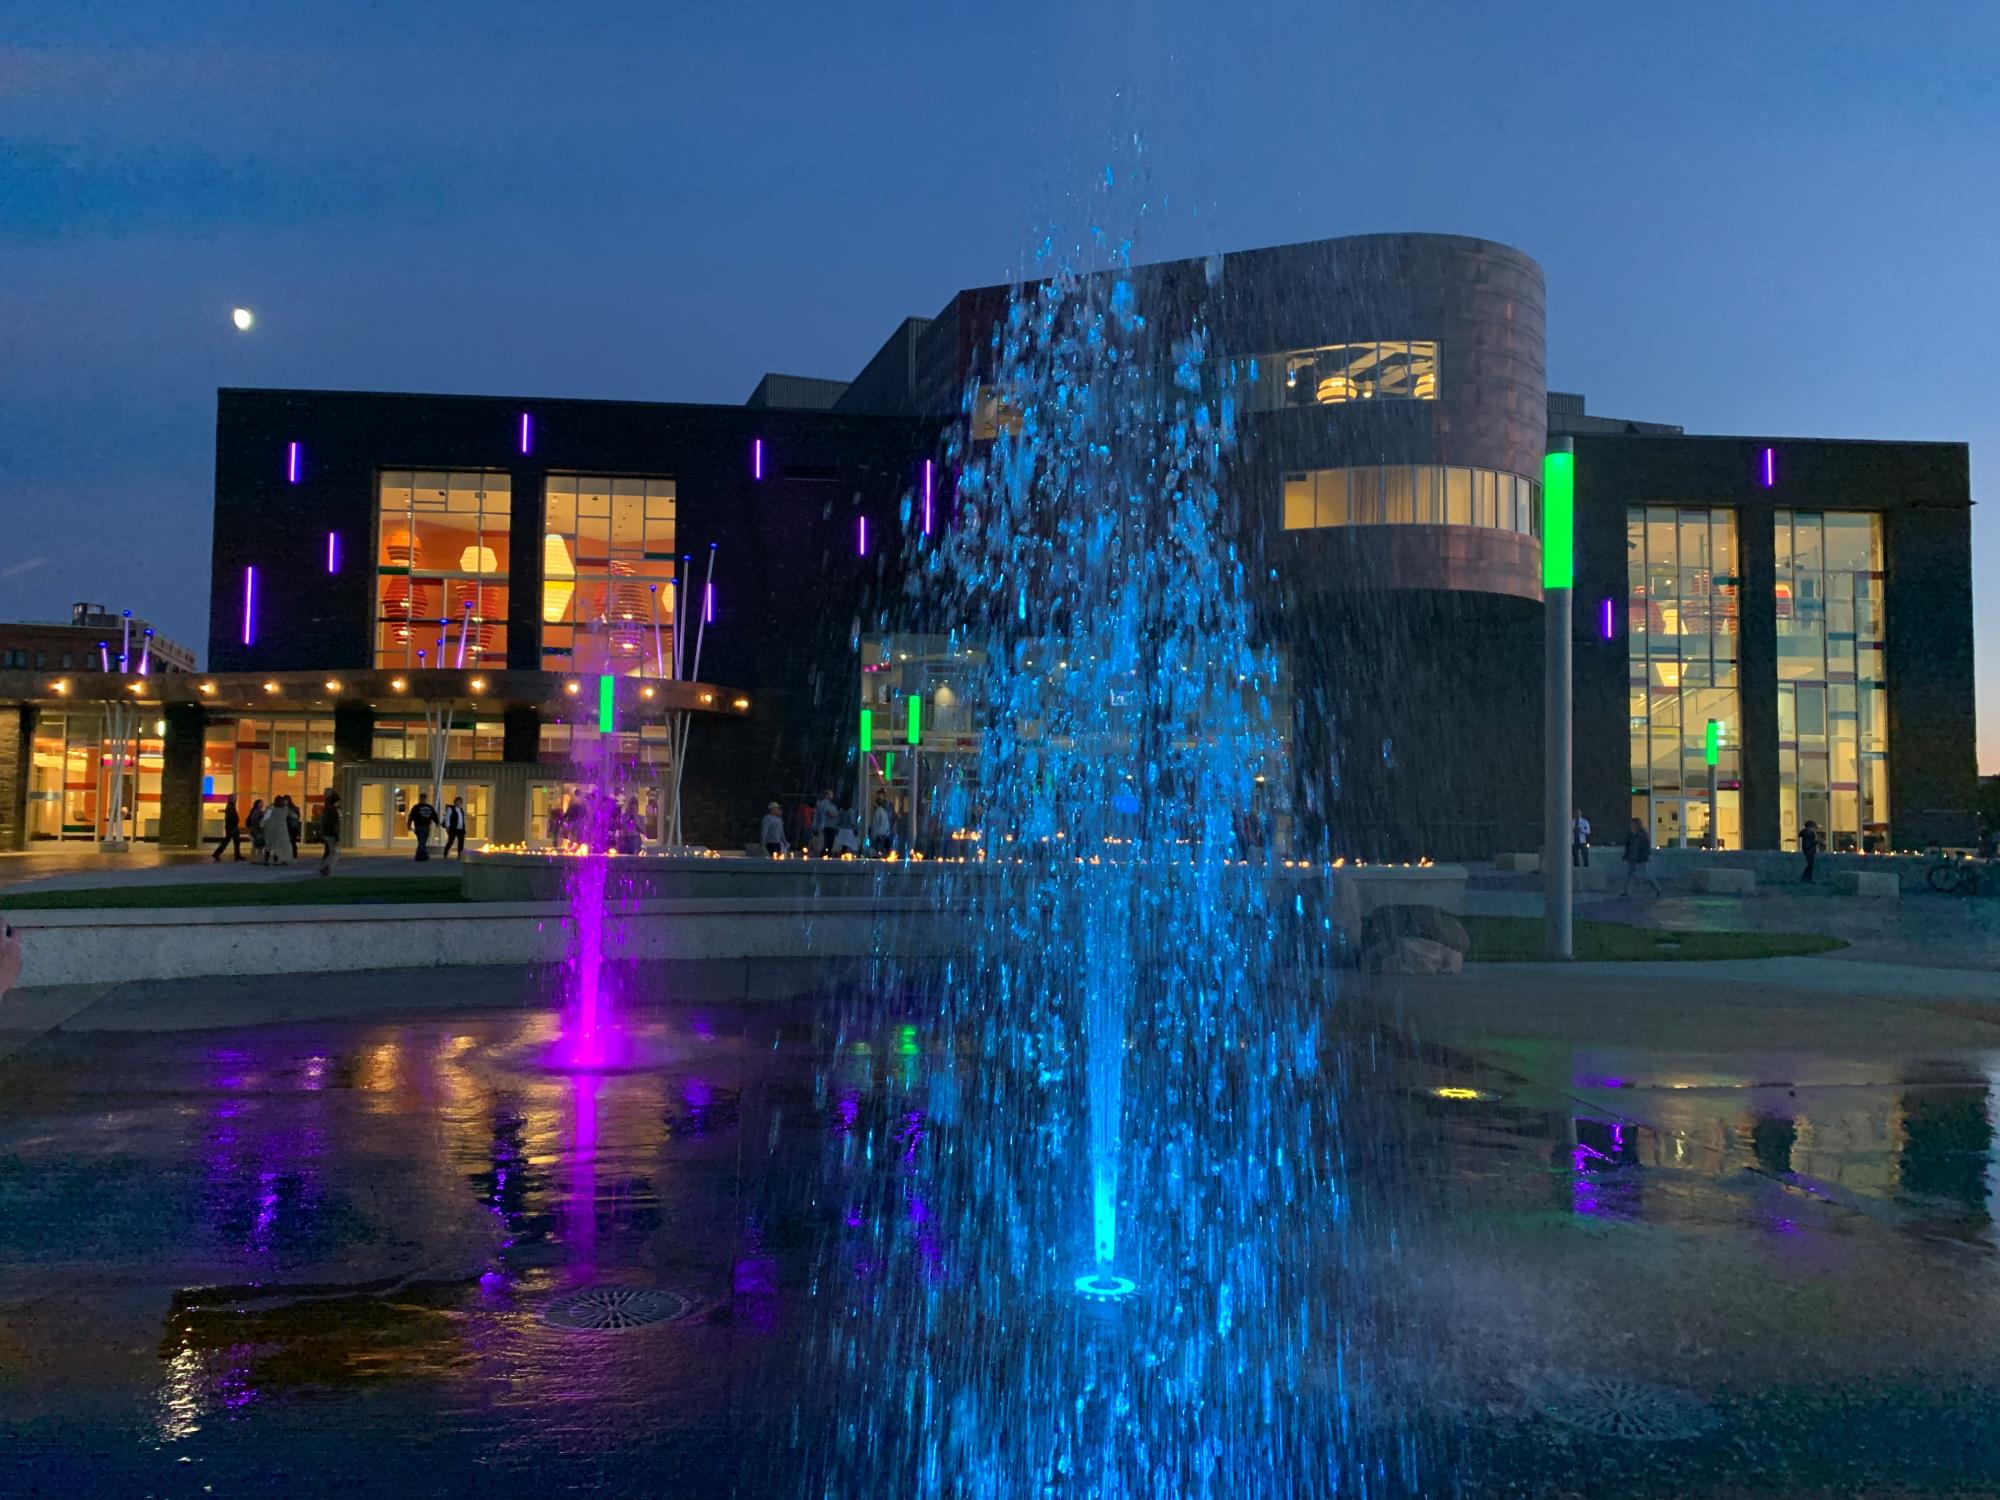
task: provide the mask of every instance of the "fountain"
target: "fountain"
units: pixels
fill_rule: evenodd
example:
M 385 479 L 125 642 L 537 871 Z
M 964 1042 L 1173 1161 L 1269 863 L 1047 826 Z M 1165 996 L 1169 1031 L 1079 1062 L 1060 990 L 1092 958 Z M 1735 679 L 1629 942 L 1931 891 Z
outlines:
M 1287 1496 L 1343 1490 L 1386 1460 L 1356 1429 L 1358 1358 L 1332 1296 L 1346 1219 L 1335 1091 L 1321 1075 L 1317 1013 L 1283 951 L 1305 927 L 1277 905 L 1249 823 L 1257 776 L 1279 753 L 1277 662 L 1258 639 L 1230 479 L 1240 370 L 1211 353 L 1206 310 L 1227 296 L 1218 278 L 1144 304 L 1129 245 L 1096 241 L 1091 275 L 1062 266 L 1014 293 L 946 464 L 959 483 L 936 534 L 912 528 L 912 612 L 965 659 L 985 728 L 975 776 L 933 778 L 928 812 L 946 828 L 976 827 L 983 856 L 953 877 L 953 897 L 971 916 L 967 952 L 931 970 L 882 961 L 885 988 L 937 1017 L 929 1091 L 884 1109 L 885 1122 L 924 1105 L 924 1141 L 903 1166 L 905 1213 L 886 1206 L 866 1130 L 835 1132 L 833 1189 L 877 1212 L 848 1211 L 847 1268 L 825 1268 L 837 1435 L 825 1460 L 826 1494 Z M 894 1018 L 864 1005 L 848 1018 L 844 1057 Z

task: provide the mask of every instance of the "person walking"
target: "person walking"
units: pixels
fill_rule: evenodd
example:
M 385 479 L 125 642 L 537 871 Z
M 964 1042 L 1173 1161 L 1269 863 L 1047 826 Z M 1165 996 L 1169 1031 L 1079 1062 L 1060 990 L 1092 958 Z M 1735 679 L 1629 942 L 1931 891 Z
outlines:
M 768 804 L 760 825 L 759 839 L 769 857 L 774 859 L 782 857 L 788 848 L 784 830 L 784 822 L 780 802 L 773 801 Z
M 1641 820 L 1633 817 L 1624 844 L 1623 860 L 1627 867 L 1623 894 L 1632 895 L 1634 884 L 1642 882 L 1650 887 L 1654 896 L 1661 895 L 1661 889 L 1656 879 L 1651 876 L 1649 867 L 1652 850 L 1651 840 Z
M 871 816 L 870 835 L 874 853 L 879 858 L 887 857 L 893 847 L 893 820 L 886 795 L 878 794 Z
M 422 862 L 430 860 L 429 843 L 433 831 L 439 820 L 437 810 L 421 791 L 408 816 L 407 825 L 416 838 L 415 860 Z
M 1799 834 L 1799 848 L 1804 860 L 1801 881 L 1807 883 L 1813 882 L 1816 860 L 1820 847 L 1820 835 L 1816 822 L 1808 818 Z
M 287 866 L 293 861 L 294 847 L 291 834 L 291 822 L 283 796 L 273 801 L 265 813 L 262 826 L 266 853 L 266 863 L 279 866 Z
M 825 789 L 814 810 L 814 831 L 820 857 L 831 857 L 836 831 L 839 825 L 840 809 L 834 799 L 831 789 Z
M 455 846 L 462 860 L 464 849 L 466 819 L 463 797 L 457 797 L 443 810 L 442 823 L 445 834 L 445 842 L 441 857 L 448 859 L 452 857 Z
M 340 799 L 337 792 L 329 790 L 325 795 L 319 820 L 320 840 L 322 844 L 322 859 L 319 865 L 319 874 L 323 877 L 332 875 L 337 865 L 341 848 L 342 822 Z
M 853 854 L 858 856 L 862 851 L 859 814 L 852 805 L 841 810 L 834 842 L 834 853 L 841 855 Z
M 293 798 L 288 793 L 280 799 L 284 805 L 288 836 L 294 852 L 303 847 L 303 821 L 301 812 Z
M 1572 828 L 1572 863 L 1575 867 L 1588 868 L 1590 864 L 1590 847 L 1591 825 L 1579 808 L 1575 810 Z
M 212 857 L 214 861 L 219 862 L 225 847 L 234 847 L 234 861 L 241 862 L 244 858 L 242 847 L 242 825 L 233 792 L 224 806 L 222 835 L 219 839 Z
M 267 814 L 264 801 L 255 798 L 243 824 L 251 839 L 252 853 L 262 863 L 269 864 L 269 859 L 265 841 L 264 824 Z

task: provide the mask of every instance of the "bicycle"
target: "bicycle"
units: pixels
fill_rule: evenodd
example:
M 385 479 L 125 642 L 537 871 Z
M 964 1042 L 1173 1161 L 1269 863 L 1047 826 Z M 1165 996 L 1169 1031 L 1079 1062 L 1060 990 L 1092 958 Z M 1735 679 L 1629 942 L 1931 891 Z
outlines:
M 1931 867 L 1927 874 L 1927 882 L 1932 890 L 1943 894 L 1973 896 L 1980 892 L 1982 870 L 1981 863 L 1961 855 L 1947 857 Z

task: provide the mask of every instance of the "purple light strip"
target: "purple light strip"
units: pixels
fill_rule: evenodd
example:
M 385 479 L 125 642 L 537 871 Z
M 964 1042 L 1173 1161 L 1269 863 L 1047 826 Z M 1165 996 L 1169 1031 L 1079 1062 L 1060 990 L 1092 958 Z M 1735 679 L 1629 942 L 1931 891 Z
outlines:
M 288 483 L 297 484 L 299 480 L 299 443 L 295 440 L 288 443 L 287 464 L 287 473 Z
M 705 623 L 714 623 L 714 599 L 712 582 L 705 585 L 704 596 L 703 617 Z
M 252 565 L 246 567 L 244 573 L 244 596 L 242 630 L 242 643 L 247 647 L 254 642 L 255 569 Z
M 1612 599 L 1607 597 L 1602 601 L 1601 618 L 1601 629 L 1602 637 L 1607 640 L 1613 639 L 1615 634 L 1614 625 L 1614 608 Z
M 866 515 L 858 516 L 858 532 L 857 536 L 858 548 L 858 555 L 865 556 L 868 551 L 868 532 Z
M 755 438 L 752 444 L 752 474 L 754 480 L 761 481 L 764 477 L 764 447 L 762 438 Z
M 532 437 L 532 426 L 530 413 L 522 412 L 519 419 L 519 451 L 523 454 L 527 454 L 531 451 Z
M 926 458 L 923 468 L 923 493 L 922 530 L 924 535 L 930 535 L 932 528 L 932 509 L 934 474 L 934 462 Z
M 1762 450 L 1762 483 L 1764 488 L 1773 488 L 1775 484 L 1775 452 L 1773 448 L 1767 447 Z
M 331 575 L 339 572 L 339 555 L 338 534 L 330 531 L 327 535 L 327 572 Z
M 100 650 L 101 670 L 108 673 L 110 668 L 110 662 L 108 650 L 108 642 L 100 641 L 99 646 Z

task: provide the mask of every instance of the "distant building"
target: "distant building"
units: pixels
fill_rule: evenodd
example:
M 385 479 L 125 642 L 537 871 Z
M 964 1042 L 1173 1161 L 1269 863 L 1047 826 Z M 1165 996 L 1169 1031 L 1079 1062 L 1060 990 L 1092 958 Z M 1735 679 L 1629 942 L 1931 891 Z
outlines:
M 0 622 L 0 671 L 11 668 L 39 671 L 118 671 L 123 657 L 129 650 L 129 660 L 121 664 L 136 673 L 143 662 L 150 673 L 194 672 L 196 665 L 195 652 L 156 633 L 145 620 L 92 603 L 73 604 L 70 622 Z
M 1687 436 L 1678 426 L 1588 415 L 1582 396 L 1546 389 L 1542 268 L 1506 245 L 1446 234 L 1366 235 L 1141 267 L 1130 273 L 1149 319 L 1201 326 L 1237 379 L 1238 435 L 1230 486 L 1259 629 L 1285 665 L 1286 754 L 1262 782 L 1269 824 L 1292 848 L 1386 858 L 1476 856 L 1540 845 L 1543 459 L 1552 435 L 1576 451 L 1575 728 L 1577 802 L 1606 839 L 1636 815 L 1660 843 L 1789 848 L 1809 818 L 1836 848 L 1968 841 L 1975 798 L 1968 458 L 1965 444 Z M 768 800 L 886 794 L 902 818 L 916 788 L 976 775 L 982 726 L 963 662 L 907 613 L 906 575 L 931 524 L 954 524 L 944 436 L 969 393 L 973 452 L 1014 420 L 991 350 L 1010 287 L 961 291 L 934 317 L 904 319 L 851 381 L 767 374 L 744 406 L 272 390 L 220 392 L 208 677 L 144 682 L 32 657 L 0 670 L 0 845 L 101 834 L 109 703 L 152 705 L 138 753 L 143 837 L 181 845 L 218 828 L 223 801 L 289 792 L 311 813 L 328 787 L 343 788 L 356 844 L 403 840 L 403 810 L 441 752 L 447 794 L 467 797 L 473 841 L 530 838 L 605 752 L 652 805 L 671 787 L 669 714 L 697 714 L 685 778 L 686 832 L 699 843 L 742 845 Z M 862 753 L 856 708 L 900 727 L 914 698 L 919 743 Z M 1717 724 L 1713 828 L 1705 743 Z

